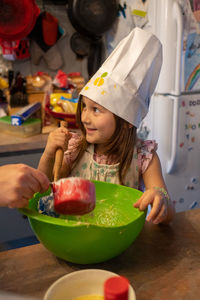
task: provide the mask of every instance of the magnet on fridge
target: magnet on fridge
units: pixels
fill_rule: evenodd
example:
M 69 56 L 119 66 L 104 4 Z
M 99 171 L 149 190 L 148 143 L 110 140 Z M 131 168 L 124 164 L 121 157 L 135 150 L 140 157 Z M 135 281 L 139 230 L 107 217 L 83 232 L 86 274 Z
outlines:
M 126 11 L 127 7 L 126 3 L 124 3 L 123 8 L 121 4 L 119 4 L 118 12 L 118 16 L 120 16 L 120 11 L 122 15 L 125 19 L 126 18 L 126 14 L 125 9 Z
M 197 183 L 198 181 L 196 177 L 192 177 L 191 180 L 192 183 Z
M 147 13 L 148 7 L 148 1 L 134 0 L 131 5 L 131 15 L 132 15 L 135 26 L 136 26 L 141 28 L 145 26 L 145 25 L 148 21 L 148 17 Z
M 189 209 L 195 209 L 193 208 L 197 207 L 198 203 L 199 202 L 195 201 L 189 206 Z

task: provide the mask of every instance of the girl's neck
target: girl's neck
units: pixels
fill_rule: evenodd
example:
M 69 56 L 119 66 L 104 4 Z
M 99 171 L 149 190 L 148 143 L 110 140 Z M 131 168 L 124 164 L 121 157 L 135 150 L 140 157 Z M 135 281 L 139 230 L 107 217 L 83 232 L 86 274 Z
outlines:
M 96 147 L 99 146 L 95 144 L 94 147 L 94 160 L 97 160 L 97 157 L 101 157 L 102 160 L 103 158 L 103 164 L 114 165 L 112 164 L 117 164 L 119 161 L 117 156 L 115 155 L 110 154 L 106 153 L 105 148 L 101 147 Z
M 101 146 L 103 145 L 98 144 L 94 144 L 94 152 L 98 155 L 105 155 L 105 147 Z

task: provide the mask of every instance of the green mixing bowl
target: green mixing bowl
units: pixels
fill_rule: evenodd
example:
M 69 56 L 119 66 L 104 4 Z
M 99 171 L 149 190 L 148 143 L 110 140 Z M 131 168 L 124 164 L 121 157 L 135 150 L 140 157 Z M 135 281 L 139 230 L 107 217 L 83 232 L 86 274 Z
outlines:
M 142 212 L 132 206 L 139 198 L 142 194 L 142 192 L 125 186 L 97 181 L 94 181 L 96 189 L 96 206 L 92 213 L 81 216 L 61 216 L 57 218 L 40 214 L 37 210 L 37 203 L 41 197 L 49 194 L 50 190 L 43 194 L 36 193 L 29 203 L 29 208 L 20 209 L 21 213 L 27 215 L 31 226 L 36 236 L 43 245 L 56 256 L 70 262 L 81 264 L 89 264 L 102 262 L 110 259 L 120 254 L 132 244 L 140 232 L 145 222 L 146 212 Z

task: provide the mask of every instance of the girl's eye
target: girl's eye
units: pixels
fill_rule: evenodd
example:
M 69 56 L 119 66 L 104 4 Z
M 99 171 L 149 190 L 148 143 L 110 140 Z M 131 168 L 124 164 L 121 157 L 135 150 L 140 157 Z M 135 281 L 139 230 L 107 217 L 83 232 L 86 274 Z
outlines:
M 86 107 L 86 106 L 84 102 L 82 102 L 82 108 L 81 106 L 82 110 Z
M 100 112 L 99 108 L 95 107 L 93 108 L 94 112 L 100 113 L 98 112 Z

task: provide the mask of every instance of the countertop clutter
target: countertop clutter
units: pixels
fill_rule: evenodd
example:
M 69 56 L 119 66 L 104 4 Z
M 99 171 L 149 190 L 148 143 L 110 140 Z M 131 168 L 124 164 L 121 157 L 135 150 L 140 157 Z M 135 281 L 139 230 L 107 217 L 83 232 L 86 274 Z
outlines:
M 84 79 L 79 72 L 75 72 L 67 74 L 61 70 L 59 70 L 54 78 L 43 72 L 39 72 L 25 77 L 18 73 L 14 76 L 14 72 L 10 71 L 8 72 L 7 77 L 0 77 L 0 90 L 2 93 L 2 98 L 0 95 L 0 132 L 10 136 L 10 140 L 14 137 L 19 137 L 26 138 L 37 135 L 41 133 L 48 133 L 57 127 L 61 119 L 68 122 L 68 128 L 77 128 L 76 121 L 76 112 L 79 92 L 84 85 Z M 12 74 L 12 79 L 8 76 Z
M 185 299 L 189 300 L 200 299 L 200 213 L 200 209 L 193 210 L 177 213 L 173 222 L 171 225 L 154 225 L 146 222 L 144 227 L 141 233 L 134 243 L 121 255 L 104 263 L 93 265 L 78 265 L 67 262 L 57 258 L 53 255 L 40 244 L 25 247 L 7 251 L 0 253 L 0 264 L 1 268 L 0 279 L 0 291 L 13 293 L 18 296 L 29 298 L 33 297 L 38 300 L 43 298 L 46 291 L 52 283 L 62 276 L 71 272 L 83 269 L 102 269 L 114 272 L 120 275 L 127 277 L 135 290 L 137 300 L 170 300 L 181 300 Z
M 4 99 L 4 108 L 7 100 L 7 105 L 8 107 L 7 112 L 8 116 L 0 117 L 0 153 L 33 150 L 44 149 L 49 132 L 56 128 L 61 120 L 64 120 L 68 122 L 68 128 L 71 130 L 77 130 L 75 123 L 75 112 L 77 105 L 77 97 L 78 93 L 84 84 L 84 78 L 77 72 L 68 74 L 68 75 L 61 71 L 60 70 L 54 79 L 54 84 L 50 77 L 45 74 L 41 73 L 31 76 L 27 76 L 26 80 L 27 106 L 16 107 L 16 97 L 13 99 L 12 95 L 8 91 L 4 94 L 8 95 Z M 12 125 L 11 120 L 7 119 L 13 116 L 18 117 L 18 112 L 26 107 L 29 107 L 35 104 L 40 104 L 40 109 L 39 109 L 20 125 Z M 18 94 L 18 98 L 21 97 L 17 91 L 14 95 Z M 58 87 L 61 83 L 62 80 L 62 88 Z

